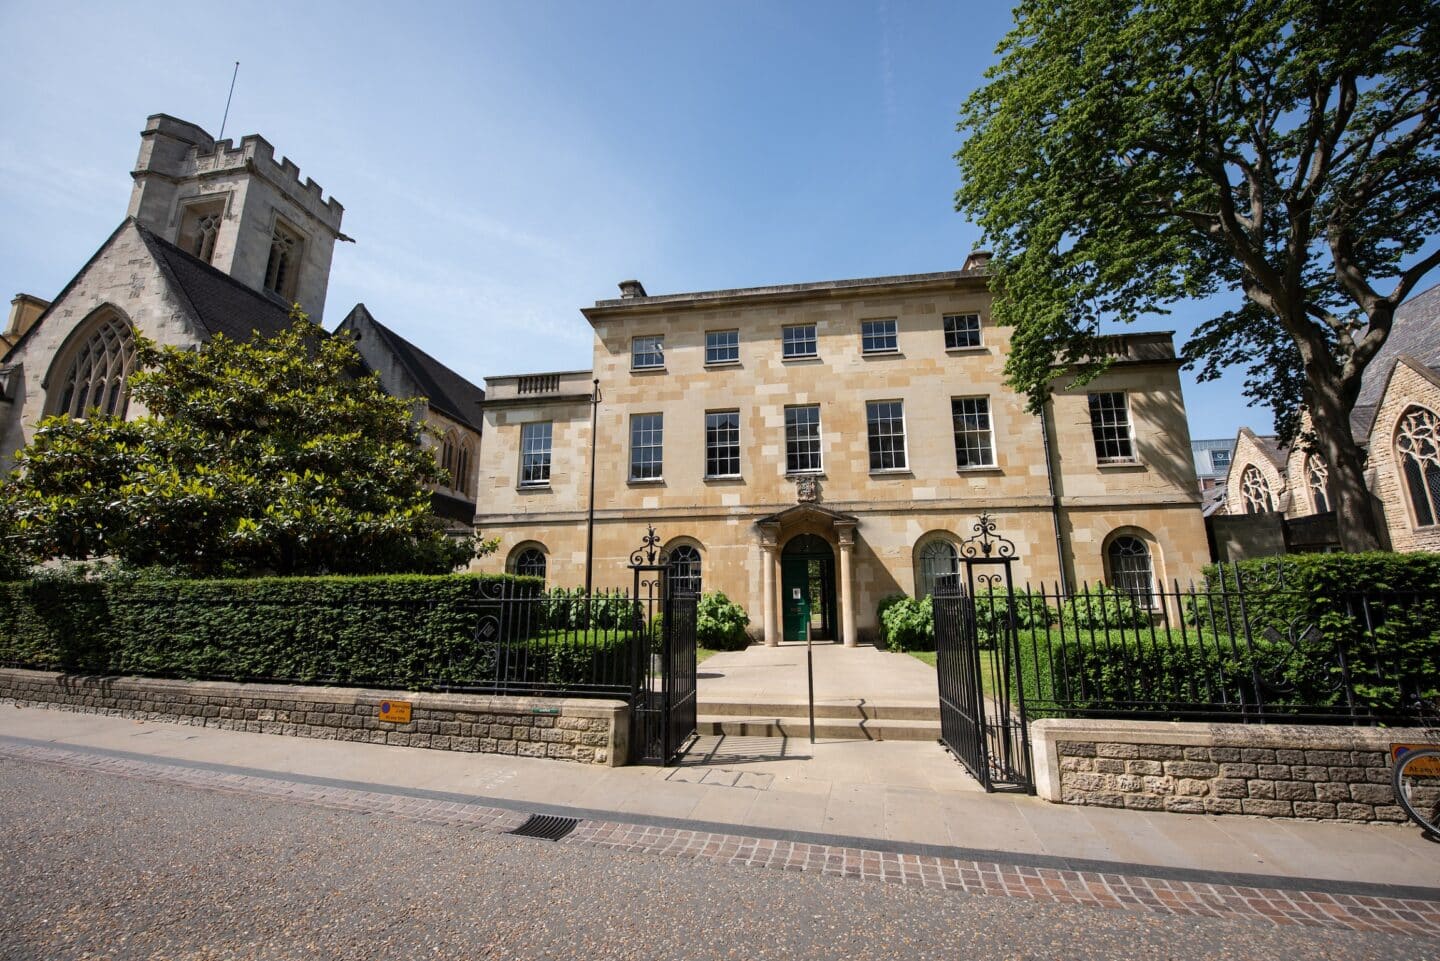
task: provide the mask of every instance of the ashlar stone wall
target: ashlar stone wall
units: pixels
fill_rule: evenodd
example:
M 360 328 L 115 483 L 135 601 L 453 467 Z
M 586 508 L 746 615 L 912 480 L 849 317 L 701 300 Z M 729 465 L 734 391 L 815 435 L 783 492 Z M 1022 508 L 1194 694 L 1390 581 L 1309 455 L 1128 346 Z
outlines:
M 185 681 L 127 677 L 94 677 L 0 668 L 0 701 L 86 713 L 104 714 L 230 730 L 456 751 L 556 759 L 612 766 L 624 765 L 628 760 L 629 706 L 619 701 L 425 693 L 337 688 Z M 379 719 L 382 702 L 407 702 L 412 708 L 409 722 L 403 724 Z
M 1031 725 L 1038 795 L 1057 803 L 1190 813 L 1231 814 L 1355 821 L 1404 821 L 1406 815 L 1395 802 L 1389 748 L 1392 743 L 1440 743 L 1440 730 L 1355 728 L 1317 725 L 1258 725 L 1045 719 Z

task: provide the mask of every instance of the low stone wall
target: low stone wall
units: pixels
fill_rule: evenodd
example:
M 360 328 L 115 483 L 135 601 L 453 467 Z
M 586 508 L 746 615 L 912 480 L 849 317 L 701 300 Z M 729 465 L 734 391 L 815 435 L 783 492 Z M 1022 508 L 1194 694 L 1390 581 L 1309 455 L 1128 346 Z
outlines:
M 621 701 L 423 693 L 341 688 L 167 680 L 131 677 L 94 677 L 0 668 L 0 701 L 80 712 L 107 714 L 231 730 L 448 750 L 559 759 L 615 766 L 628 762 L 629 706 Z M 381 703 L 405 702 L 413 707 L 408 724 L 379 720 Z
M 1408 728 L 1377 729 L 1318 725 L 1255 725 L 1066 719 L 1043 719 L 1030 724 L 1038 795 L 1057 803 L 1210 814 L 1234 814 L 1356 821 L 1404 821 L 1405 815 L 1394 799 L 1389 745 L 1393 743 L 1440 743 L 1440 730 Z

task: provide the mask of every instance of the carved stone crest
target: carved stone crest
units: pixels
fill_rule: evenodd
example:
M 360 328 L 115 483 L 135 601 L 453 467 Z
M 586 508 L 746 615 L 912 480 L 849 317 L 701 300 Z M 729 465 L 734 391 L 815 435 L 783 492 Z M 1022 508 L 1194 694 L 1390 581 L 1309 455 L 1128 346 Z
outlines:
M 818 503 L 821 499 L 821 489 L 819 479 L 812 476 L 801 476 L 796 481 L 797 503 Z

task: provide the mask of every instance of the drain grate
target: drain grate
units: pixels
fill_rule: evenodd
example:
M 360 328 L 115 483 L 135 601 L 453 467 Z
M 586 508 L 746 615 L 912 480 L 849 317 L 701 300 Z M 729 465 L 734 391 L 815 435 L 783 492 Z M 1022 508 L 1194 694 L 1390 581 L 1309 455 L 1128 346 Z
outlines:
M 541 815 L 531 815 L 522 825 L 509 833 L 514 835 L 558 841 L 571 833 L 579 823 L 578 819 L 565 817 Z

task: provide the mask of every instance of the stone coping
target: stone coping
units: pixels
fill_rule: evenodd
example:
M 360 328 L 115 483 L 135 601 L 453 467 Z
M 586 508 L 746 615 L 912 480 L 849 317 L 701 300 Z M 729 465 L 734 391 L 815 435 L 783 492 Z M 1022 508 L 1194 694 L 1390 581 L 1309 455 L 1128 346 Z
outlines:
M 232 696 L 238 688 L 245 696 L 284 699 L 302 697 L 308 701 L 327 703 L 368 704 L 391 700 L 407 701 L 419 709 L 527 714 L 537 707 L 558 709 L 567 716 L 609 718 L 628 709 L 628 704 L 618 700 L 490 695 L 465 693 L 419 692 L 396 689 L 359 688 L 172 679 L 125 675 L 99 675 L 0 668 L 0 676 L 53 681 L 60 684 L 75 681 L 121 687 L 142 687 L 148 691 L 169 691 Z

